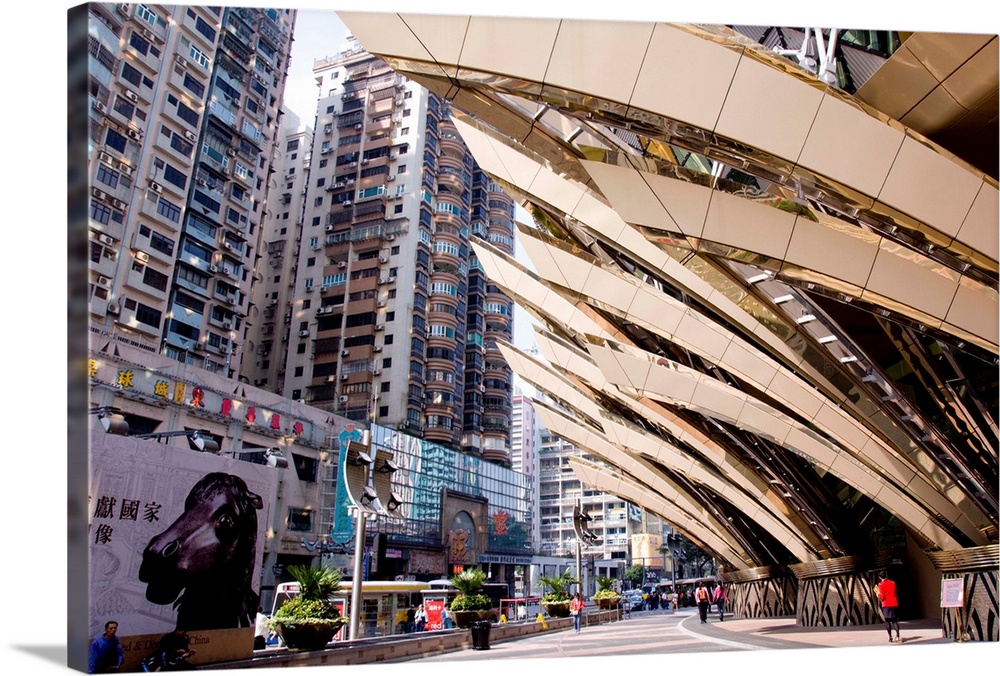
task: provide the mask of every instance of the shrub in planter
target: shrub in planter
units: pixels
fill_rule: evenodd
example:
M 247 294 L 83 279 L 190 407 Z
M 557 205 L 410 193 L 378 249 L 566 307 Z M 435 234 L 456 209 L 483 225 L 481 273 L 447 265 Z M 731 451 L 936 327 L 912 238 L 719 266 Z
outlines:
M 269 623 L 290 649 L 310 650 L 323 648 L 328 644 L 339 629 L 347 623 L 347 618 L 341 617 L 337 608 L 328 600 L 339 587 L 341 576 L 339 572 L 328 567 L 312 568 L 305 566 L 289 566 L 288 571 L 300 585 L 299 595 L 285 602 L 275 613 Z
M 541 600 L 542 608 L 552 617 L 569 617 L 570 595 L 567 587 L 579 581 L 567 570 L 557 577 L 540 576 L 539 579 L 550 591 L 544 594 Z
M 490 619 L 492 615 L 492 599 L 481 592 L 486 578 L 485 573 L 479 569 L 470 569 L 458 574 L 451 579 L 452 583 L 460 593 L 455 596 L 450 605 L 454 621 L 459 628 L 465 628 L 475 621 Z

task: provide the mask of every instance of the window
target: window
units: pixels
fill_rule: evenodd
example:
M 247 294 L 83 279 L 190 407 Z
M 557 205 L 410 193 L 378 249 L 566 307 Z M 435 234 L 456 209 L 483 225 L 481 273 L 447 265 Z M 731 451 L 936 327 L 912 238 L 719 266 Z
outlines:
M 99 164 L 98 170 L 96 176 L 96 180 L 107 185 L 112 188 L 117 187 L 120 176 L 118 172 L 111 169 L 103 164 Z
M 149 42 L 140 36 L 137 32 L 133 31 L 130 36 L 129 45 L 144 56 L 148 55 L 150 46 Z
M 177 111 L 178 117 L 185 121 L 193 127 L 197 127 L 200 118 L 199 114 L 187 106 L 182 102 L 177 102 Z
M 90 205 L 90 218 L 103 224 L 108 224 L 110 220 L 111 210 L 109 207 L 95 200 L 91 200 Z
M 151 287 L 162 291 L 166 290 L 168 279 L 167 275 L 161 273 L 153 269 L 147 265 L 144 272 L 143 283 Z
M 300 142 L 298 138 L 288 141 L 286 148 L 286 152 L 297 150 Z
M 295 531 L 309 531 L 312 529 L 311 520 L 312 510 L 292 507 L 288 508 L 288 517 L 287 522 L 288 530 Z
M 202 66 L 202 67 L 207 69 L 209 66 L 209 61 L 205 54 L 192 45 L 189 51 L 189 58 Z
M 200 82 L 188 73 L 185 73 L 184 77 L 183 86 L 194 94 L 199 98 L 203 97 L 205 90 L 205 86 Z
M 121 77 L 132 84 L 137 87 L 141 87 L 142 77 L 141 72 L 126 62 L 123 62 L 121 73 Z
M 178 187 L 183 190 L 186 186 L 187 176 L 176 168 L 166 163 L 164 167 L 163 179 Z
M 135 314 L 136 321 L 156 328 L 160 327 L 162 315 L 160 311 L 154 309 L 141 303 L 137 303 Z
M 126 152 L 127 144 L 127 138 L 113 129 L 109 128 L 106 135 L 105 144 L 123 154 Z
M 214 28 L 200 17 L 196 17 L 195 26 L 196 30 L 206 37 L 209 42 L 214 42 L 216 38 L 216 32 Z
M 170 132 L 171 137 L 170 144 L 171 148 L 172 148 L 185 157 L 190 157 L 193 150 L 193 144 L 184 139 L 181 135 Z

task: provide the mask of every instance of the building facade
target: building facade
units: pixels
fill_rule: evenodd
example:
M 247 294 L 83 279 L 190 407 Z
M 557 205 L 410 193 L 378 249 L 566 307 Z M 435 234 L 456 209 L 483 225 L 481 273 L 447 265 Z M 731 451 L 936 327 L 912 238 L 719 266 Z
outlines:
M 268 263 L 260 272 L 276 286 L 264 294 L 253 368 L 255 383 L 363 423 L 387 425 L 509 466 L 511 372 L 498 351 L 497 340 L 510 341 L 513 302 L 485 279 L 469 244 L 476 237 L 509 251 L 513 251 L 513 202 L 476 165 L 451 124 L 449 108 L 440 97 L 393 72 L 384 62 L 355 46 L 335 57 L 315 62 L 314 73 L 321 84 L 311 148 L 288 149 L 297 140 L 289 137 L 283 149 L 289 162 L 277 180 L 280 205 L 270 212 L 277 220 L 266 243 Z
M 256 320 L 256 309 L 250 302 L 254 266 L 259 250 L 260 225 L 264 216 L 296 11 L 290 10 L 96 3 L 89 5 L 89 43 L 90 126 L 89 131 L 90 331 L 229 377 L 240 378 L 247 332 Z

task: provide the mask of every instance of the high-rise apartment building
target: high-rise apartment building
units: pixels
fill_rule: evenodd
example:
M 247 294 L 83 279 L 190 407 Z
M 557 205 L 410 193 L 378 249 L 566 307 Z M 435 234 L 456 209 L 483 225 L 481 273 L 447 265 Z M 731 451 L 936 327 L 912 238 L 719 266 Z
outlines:
M 249 301 L 267 195 L 296 10 L 163 5 L 89 4 L 89 175 L 90 277 L 89 304 L 91 331 L 234 379 L 240 377 L 247 333 L 260 312 Z
M 304 215 L 308 196 L 313 130 L 301 123 L 295 114 L 285 108 L 276 144 L 277 159 L 275 167 L 269 213 L 262 223 L 260 254 L 256 270 L 259 281 L 254 288 L 253 302 L 261 315 L 247 346 L 250 352 L 243 372 L 252 384 L 275 391 L 297 401 L 303 398 L 300 390 L 288 390 L 284 387 L 286 375 L 298 375 L 308 364 L 308 355 L 301 343 L 288 340 L 285 336 L 301 330 L 300 325 L 295 323 L 290 309 L 294 301 L 296 276 L 302 253 L 305 265 L 311 266 L 316 264 L 318 242 L 303 241 L 305 226 Z M 294 345 L 298 351 L 289 353 Z
M 537 477 L 539 476 L 539 460 L 537 451 L 540 439 L 539 430 L 535 420 L 534 409 L 531 400 L 518 392 L 512 400 L 511 435 L 511 466 L 513 470 L 530 476 L 531 502 L 534 511 L 533 520 L 532 543 L 535 547 L 540 540 L 540 516 L 538 511 L 539 493 Z
M 361 422 L 383 424 L 509 466 L 511 373 L 496 346 L 496 340 L 511 340 L 512 301 L 486 280 L 469 245 L 471 237 L 480 237 L 512 253 L 514 202 L 480 171 L 450 121 L 450 112 L 444 100 L 395 73 L 381 60 L 354 46 L 333 58 L 316 61 L 313 68 L 320 90 L 311 149 L 305 136 L 283 140 L 286 163 L 277 177 L 280 204 L 270 211 L 278 227 L 269 229 L 261 274 L 270 280 L 256 343 L 254 383 Z

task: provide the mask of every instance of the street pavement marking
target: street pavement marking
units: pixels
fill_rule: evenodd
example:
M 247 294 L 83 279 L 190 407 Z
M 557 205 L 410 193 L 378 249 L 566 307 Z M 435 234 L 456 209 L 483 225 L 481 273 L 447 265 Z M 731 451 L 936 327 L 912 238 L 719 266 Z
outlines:
M 695 638 L 720 644 L 739 649 L 750 650 L 764 650 L 765 648 L 751 644 L 737 642 L 705 635 L 692 631 L 683 625 L 690 620 L 699 619 L 698 616 L 693 615 L 682 620 L 677 624 L 677 628 L 683 633 Z

